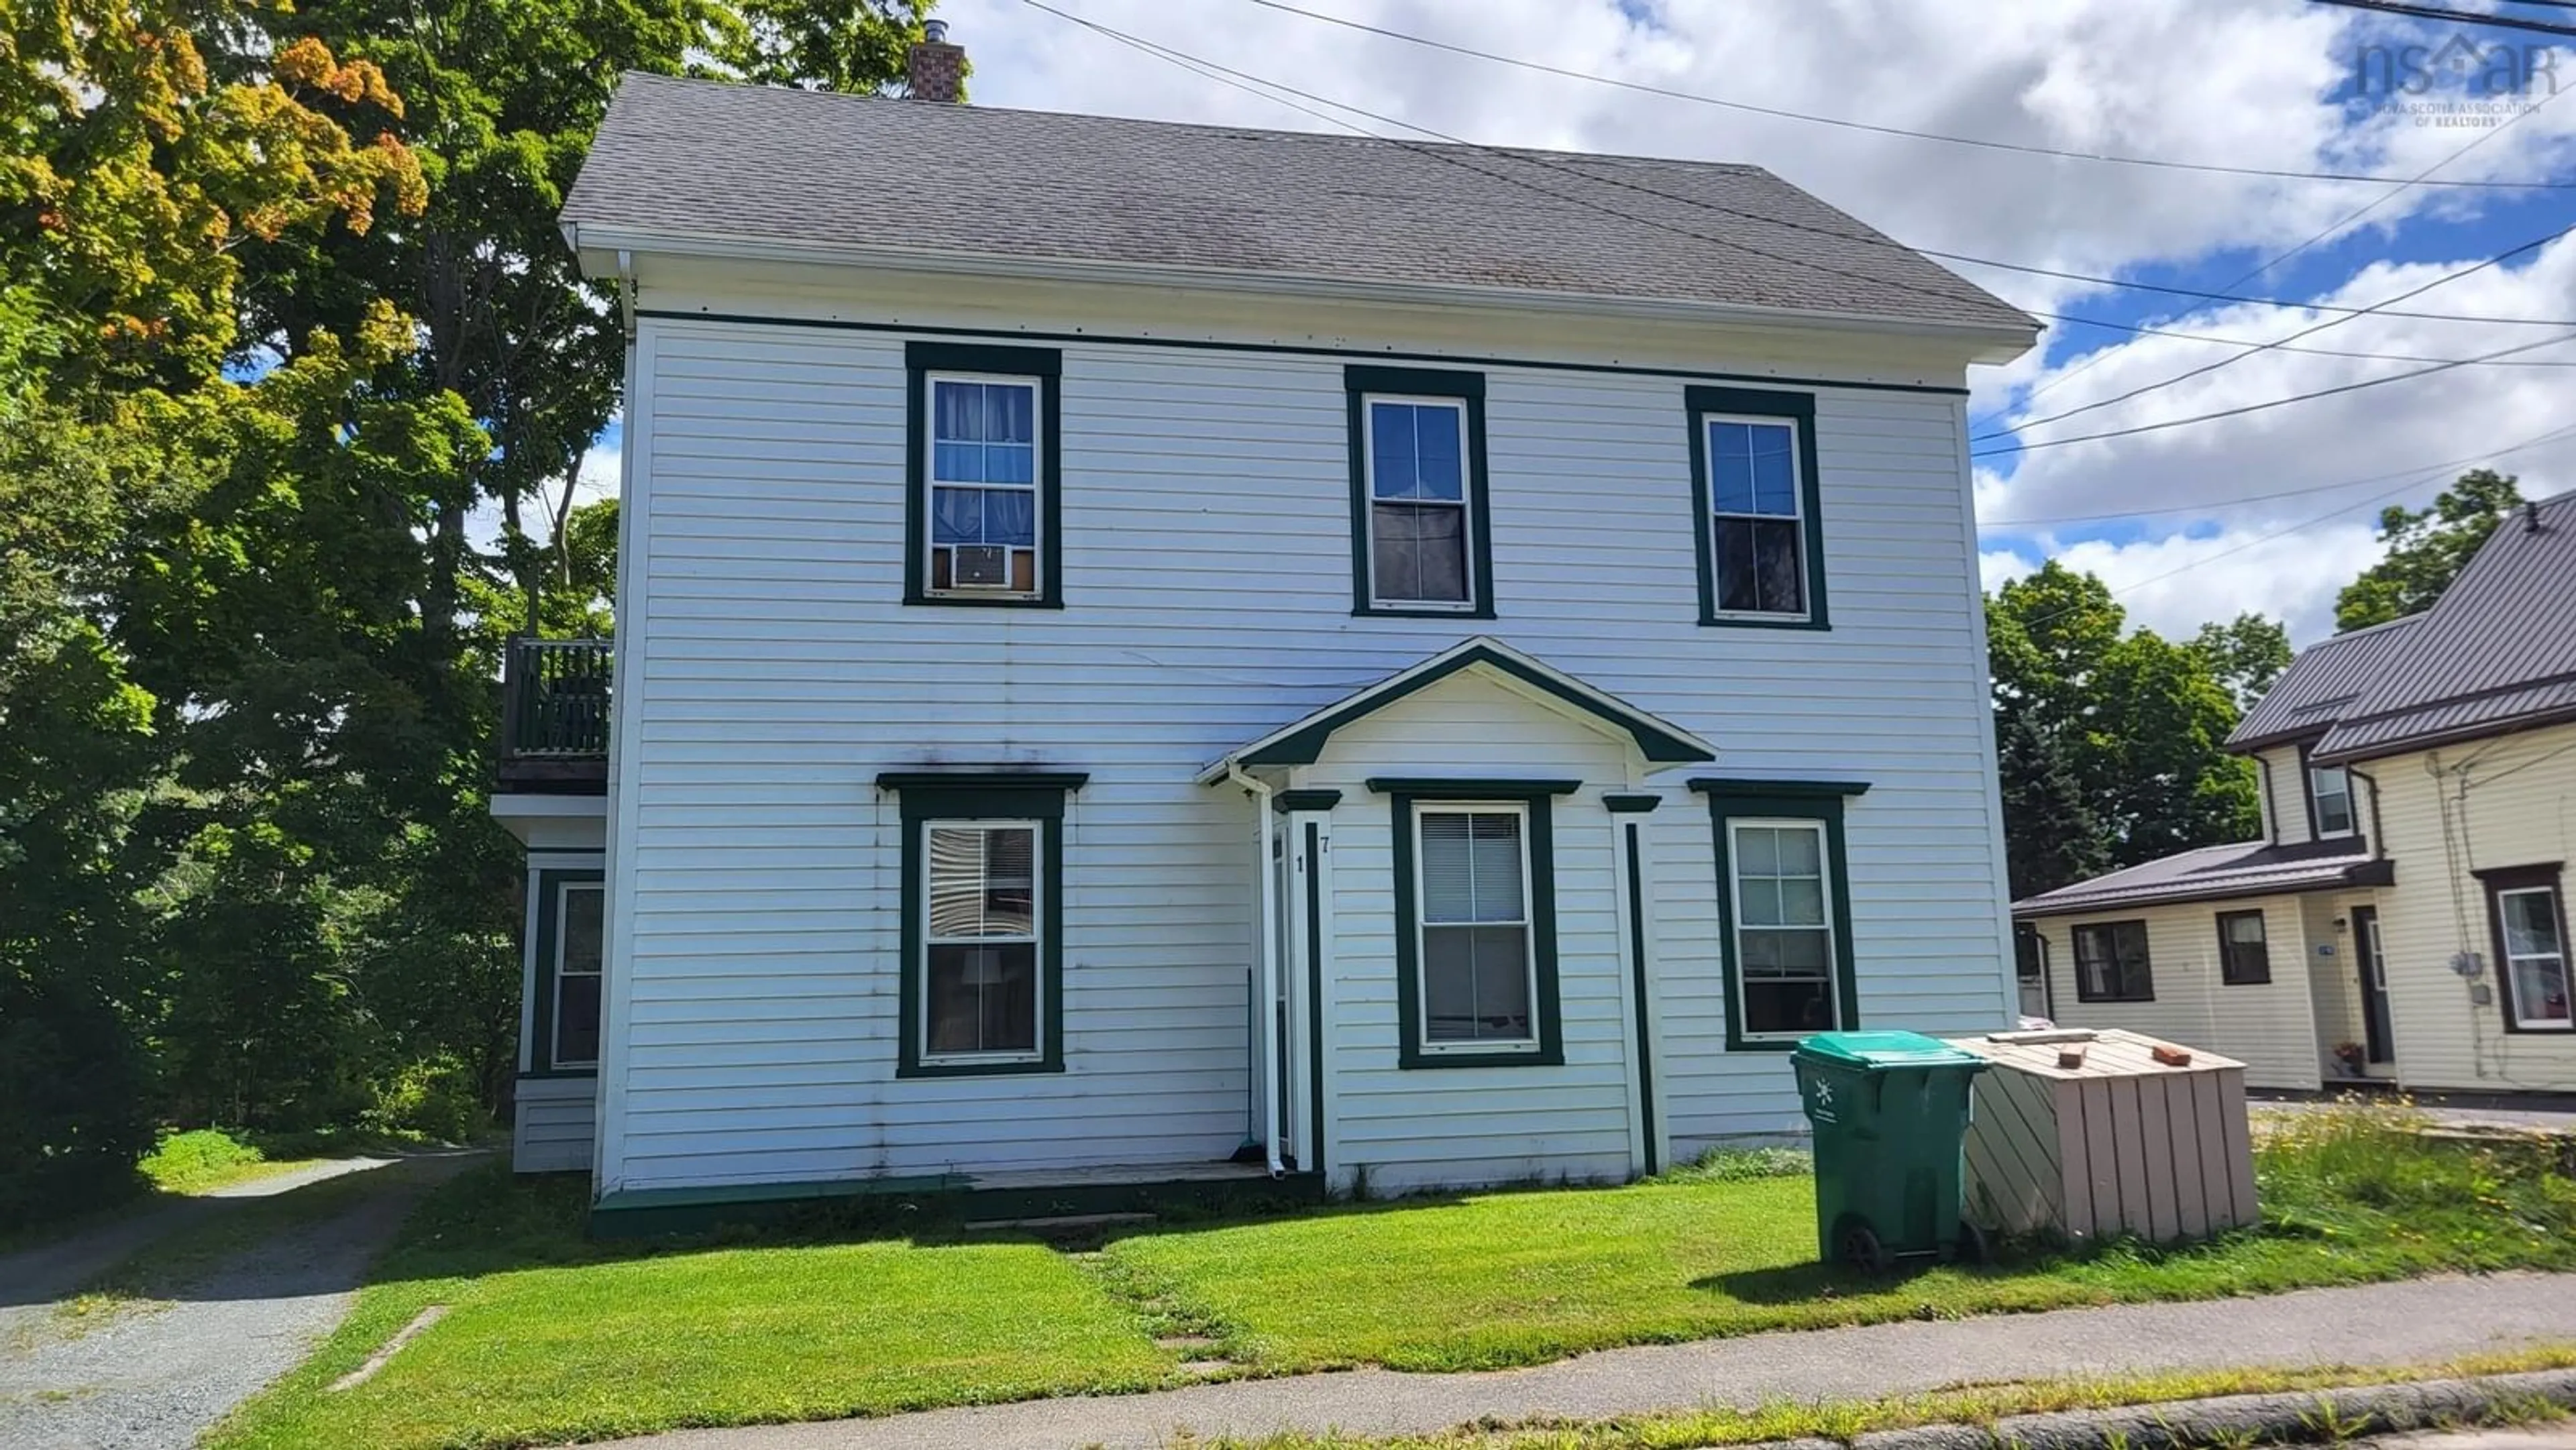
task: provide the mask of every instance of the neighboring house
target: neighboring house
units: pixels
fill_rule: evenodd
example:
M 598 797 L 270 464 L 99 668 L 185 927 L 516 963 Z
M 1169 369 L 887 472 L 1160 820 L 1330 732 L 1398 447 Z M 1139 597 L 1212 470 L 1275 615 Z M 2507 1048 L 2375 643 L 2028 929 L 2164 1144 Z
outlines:
M 531 881 L 518 1164 L 592 1172 L 601 1212 L 883 1187 L 1009 1188 L 1293 1174 L 1315 1187 L 1628 1178 L 1721 1140 L 1802 1130 L 1786 1047 L 1834 1024 L 1976 1032 L 2010 1019 L 2009 929 L 1965 453 L 1965 368 L 2024 350 L 2028 318 L 1754 167 L 1479 150 L 1037 113 L 882 99 L 627 76 L 563 214 L 567 237 L 631 322 L 614 691 L 603 644 L 523 646 L 495 814 L 527 840 Z
M 2349 1074 L 2339 1047 L 2368 1075 L 2420 1088 L 2576 1090 L 2576 1019 L 2570 1016 L 2570 946 L 2564 865 L 2576 852 L 2576 493 L 2532 505 L 2504 522 L 2429 612 L 2328 639 L 2303 651 L 2229 741 L 2258 766 L 2265 840 L 2172 856 L 2018 902 L 2026 969 L 2045 971 L 2049 1013 L 2069 1025 L 2133 1027 L 2244 1059 L 2253 1085 L 2311 1089 Z

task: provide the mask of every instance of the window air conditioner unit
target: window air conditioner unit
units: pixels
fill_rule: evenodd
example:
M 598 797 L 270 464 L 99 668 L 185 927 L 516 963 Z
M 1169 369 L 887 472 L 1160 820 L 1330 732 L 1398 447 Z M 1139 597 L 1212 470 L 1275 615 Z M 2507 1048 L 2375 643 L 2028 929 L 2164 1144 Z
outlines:
M 952 579 L 955 586 L 961 588 L 1002 589 L 1009 587 L 1009 551 L 1000 545 L 956 546 L 952 558 Z

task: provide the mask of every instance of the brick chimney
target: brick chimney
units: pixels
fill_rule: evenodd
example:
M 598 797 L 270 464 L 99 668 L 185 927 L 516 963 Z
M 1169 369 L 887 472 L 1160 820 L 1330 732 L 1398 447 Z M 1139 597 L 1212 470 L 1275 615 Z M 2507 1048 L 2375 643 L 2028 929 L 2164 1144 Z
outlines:
M 908 88 L 911 99 L 955 104 L 961 98 L 964 55 L 963 48 L 946 41 L 948 27 L 945 21 L 933 19 L 924 22 L 925 40 L 911 46 L 908 55 Z

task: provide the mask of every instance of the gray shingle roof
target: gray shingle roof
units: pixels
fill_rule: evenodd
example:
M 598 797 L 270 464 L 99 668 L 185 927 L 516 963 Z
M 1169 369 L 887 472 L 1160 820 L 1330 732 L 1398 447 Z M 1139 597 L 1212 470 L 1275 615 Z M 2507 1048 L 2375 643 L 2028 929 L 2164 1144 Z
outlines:
M 2392 863 L 2373 859 L 2365 848 L 2346 838 L 2276 847 L 2262 842 L 2227 844 L 2178 853 L 2015 902 L 2011 910 L 2018 918 L 2086 913 L 2175 902 L 2217 900 L 2364 885 L 2390 885 Z
M 1368 283 L 1433 285 L 1819 313 L 2006 331 L 2035 328 L 2026 314 L 1759 168 L 1741 165 L 1403 143 L 1360 137 L 1137 121 L 626 75 L 561 214 L 572 225 L 992 258 L 1101 263 Z
M 2336 711 L 2333 726 L 2315 748 L 2317 758 L 2357 760 L 2576 717 L 2576 492 L 2542 501 L 2506 519 L 2431 608 L 2407 631 L 2358 697 Z
M 2366 690 L 2421 616 L 2414 615 L 2332 637 L 2303 650 L 2251 711 L 2242 720 L 2227 742 L 2230 747 L 2247 750 L 2322 731 L 2333 725 L 2338 713 Z

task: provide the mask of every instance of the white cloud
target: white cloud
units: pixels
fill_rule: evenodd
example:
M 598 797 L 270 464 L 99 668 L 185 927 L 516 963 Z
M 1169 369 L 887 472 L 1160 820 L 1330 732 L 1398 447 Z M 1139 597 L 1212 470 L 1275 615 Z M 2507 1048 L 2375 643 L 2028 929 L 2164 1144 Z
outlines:
M 2202 623 L 2252 611 L 2285 621 L 2295 644 L 2305 645 L 2334 632 L 2334 600 L 2341 588 L 2380 555 L 2374 529 L 2368 522 L 2346 522 L 2278 537 L 2256 527 L 2128 542 L 2093 540 L 2062 546 L 2054 555 L 2070 569 L 2096 574 L 2110 587 L 2132 623 L 2171 638 L 2188 638 Z M 2036 568 L 2040 559 L 2013 549 L 1990 549 L 1980 559 L 1984 585 L 1989 591 Z

